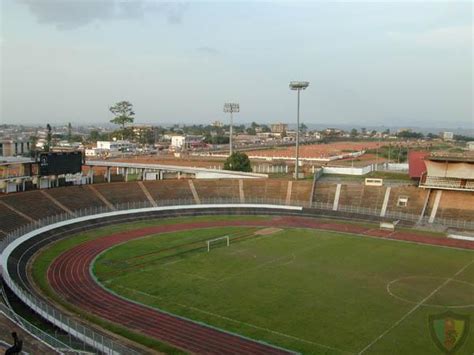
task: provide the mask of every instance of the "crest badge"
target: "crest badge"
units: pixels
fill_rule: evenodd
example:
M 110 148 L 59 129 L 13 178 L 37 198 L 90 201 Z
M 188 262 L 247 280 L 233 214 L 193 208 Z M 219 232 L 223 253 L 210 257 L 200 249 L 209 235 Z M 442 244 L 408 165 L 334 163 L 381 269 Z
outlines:
M 454 354 L 462 345 L 468 336 L 470 324 L 470 320 L 468 315 L 462 315 L 449 311 L 443 313 L 429 316 L 429 323 L 431 335 L 433 340 L 440 350 L 446 354 Z

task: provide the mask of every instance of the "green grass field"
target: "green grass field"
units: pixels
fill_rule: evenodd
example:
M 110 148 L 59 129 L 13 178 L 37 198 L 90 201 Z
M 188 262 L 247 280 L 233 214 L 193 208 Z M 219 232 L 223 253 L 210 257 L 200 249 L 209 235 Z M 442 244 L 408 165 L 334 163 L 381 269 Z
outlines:
M 471 330 L 458 354 L 473 354 L 474 347 L 474 252 L 355 236 L 333 232 L 299 229 L 283 229 L 272 234 L 259 236 L 253 235 L 260 228 L 226 227 L 205 229 L 149 236 L 114 247 L 98 257 L 94 266 L 94 272 L 101 283 L 111 290 L 130 299 L 211 325 L 304 353 L 431 354 L 441 353 L 431 338 L 428 317 L 449 310 L 471 317 Z M 221 243 L 206 253 L 204 241 L 226 235 L 231 237 L 230 248 Z

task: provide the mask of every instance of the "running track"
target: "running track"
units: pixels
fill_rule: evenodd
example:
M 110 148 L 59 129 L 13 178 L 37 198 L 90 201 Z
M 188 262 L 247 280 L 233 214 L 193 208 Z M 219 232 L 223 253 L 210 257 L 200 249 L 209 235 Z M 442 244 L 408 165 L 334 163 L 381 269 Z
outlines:
M 349 224 L 328 223 L 309 218 L 299 217 L 276 217 L 266 221 L 225 221 L 203 222 L 156 226 L 118 233 L 81 244 L 65 252 L 55 259 L 48 269 L 48 280 L 54 290 L 67 301 L 95 315 L 135 331 L 142 333 L 178 348 L 194 353 L 219 354 L 283 354 L 288 352 L 282 349 L 214 329 L 146 307 L 118 297 L 104 289 L 96 283 L 90 272 L 90 266 L 96 256 L 103 251 L 117 244 L 148 235 L 153 234 L 209 227 L 237 226 L 292 227 L 321 229 L 360 234 L 369 236 L 460 248 L 474 249 L 474 243 L 468 241 L 431 237 L 414 233 L 382 231 Z

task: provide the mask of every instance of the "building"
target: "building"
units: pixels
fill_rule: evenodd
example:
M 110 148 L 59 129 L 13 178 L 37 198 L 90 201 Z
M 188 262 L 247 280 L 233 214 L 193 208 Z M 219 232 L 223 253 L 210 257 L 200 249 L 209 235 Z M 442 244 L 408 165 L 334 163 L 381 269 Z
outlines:
M 135 149 L 136 145 L 126 140 L 117 140 L 115 141 L 97 141 L 97 147 L 98 149 L 107 150 L 111 152 L 126 151 L 130 151 Z
M 474 156 L 462 155 L 438 155 L 440 156 L 431 155 L 426 158 L 425 162 L 427 170 L 420 180 L 420 187 L 427 188 L 451 190 L 455 190 L 474 191 Z
M 288 129 L 288 124 L 280 123 L 276 123 L 278 124 L 271 124 L 271 132 L 274 133 L 282 133 L 287 131 Z
M 452 132 L 443 132 L 442 135 L 443 140 L 448 141 L 452 141 L 454 138 L 454 133 Z
M 223 127 L 223 123 L 220 121 L 217 120 L 215 121 L 210 125 L 213 127 L 219 128 Z
M 26 155 L 30 153 L 30 142 L 28 141 L 12 140 L 1 140 L 0 143 L 0 156 L 8 157 L 9 156 L 17 156 Z
M 187 135 L 185 136 L 181 135 L 171 136 L 171 149 L 174 150 L 183 150 L 201 146 L 203 145 L 204 137 L 200 135 Z
M 474 151 L 474 141 L 469 141 L 471 142 L 467 142 L 466 145 L 467 149 L 470 151 Z

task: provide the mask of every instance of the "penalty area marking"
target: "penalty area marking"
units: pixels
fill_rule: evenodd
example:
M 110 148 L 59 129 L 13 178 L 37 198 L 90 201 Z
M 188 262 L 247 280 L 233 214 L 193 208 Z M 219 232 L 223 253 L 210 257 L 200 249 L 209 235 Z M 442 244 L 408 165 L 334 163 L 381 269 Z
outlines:
M 474 259 L 473 259 L 456 272 L 452 277 L 448 278 L 436 288 L 432 292 L 419 302 L 398 320 L 394 323 L 387 329 L 370 343 L 357 354 L 362 354 L 372 347 L 376 343 L 381 339 L 387 334 L 395 328 L 420 307 L 428 300 L 433 296 L 442 288 L 471 265 L 474 263 Z
M 417 302 L 400 296 L 395 293 L 391 290 L 391 286 L 403 280 L 412 279 L 431 279 L 444 280 L 448 279 L 443 277 L 421 276 L 409 276 L 405 277 L 398 278 L 387 283 L 386 289 L 390 296 L 402 301 L 413 304 L 417 304 Z M 474 304 L 458 305 L 450 305 L 432 304 L 426 303 L 422 306 L 442 308 L 452 308 L 450 309 L 463 308 L 474 307 Z M 452 278 L 450 281 L 455 283 L 459 283 L 468 285 L 474 288 L 474 284 L 465 281 Z
M 172 301 L 169 301 L 161 297 L 137 290 L 120 285 L 115 285 L 121 288 L 127 290 L 131 292 L 143 295 L 148 297 L 153 298 L 164 301 L 167 301 L 178 306 L 196 311 L 205 314 L 222 319 L 239 324 L 243 325 L 277 335 L 301 342 L 336 351 L 343 353 L 350 354 L 355 354 L 355 353 L 312 341 L 294 336 L 273 330 L 237 320 L 224 316 L 211 312 L 203 310 L 199 308 L 187 305 Z

